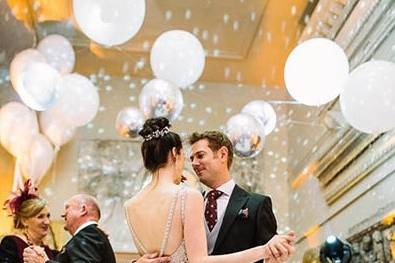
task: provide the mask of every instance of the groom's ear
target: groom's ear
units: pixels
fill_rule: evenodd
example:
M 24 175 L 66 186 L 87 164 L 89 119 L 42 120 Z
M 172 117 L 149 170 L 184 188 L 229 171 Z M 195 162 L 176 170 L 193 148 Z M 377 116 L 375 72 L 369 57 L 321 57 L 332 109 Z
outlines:
M 228 151 L 227 147 L 223 146 L 218 150 L 218 157 L 223 161 L 227 162 L 229 152 Z

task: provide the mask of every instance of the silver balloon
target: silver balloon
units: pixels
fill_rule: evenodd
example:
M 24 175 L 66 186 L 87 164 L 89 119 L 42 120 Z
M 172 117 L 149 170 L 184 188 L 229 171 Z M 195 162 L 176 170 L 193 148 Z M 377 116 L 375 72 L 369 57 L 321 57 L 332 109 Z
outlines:
M 126 137 L 132 138 L 137 137 L 139 132 L 142 128 L 145 120 L 144 121 L 144 116 L 142 112 L 138 109 L 133 107 L 129 107 L 121 110 L 117 115 L 115 127 L 119 135 Z
M 262 100 L 256 100 L 250 102 L 243 107 L 241 112 L 244 113 L 249 114 L 256 118 L 257 120 L 262 126 L 266 135 L 268 135 L 272 132 L 276 125 L 277 117 L 276 118 L 276 113 L 273 108 L 270 104 Z
M 181 91 L 173 84 L 167 81 L 159 79 L 154 79 L 145 84 L 142 90 L 139 97 L 139 102 L 140 108 L 144 114 L 146 118 L 161 117 L 165 117 L 171 121 L 175 120 L 181 112 L 183 107 L 183 97 Z
M 248 114 L 241 113 L 231 117 L 226 124 L 226 128 L 225 132 L 231 141 L 233 145 L 235 155 L 244 158 L 251 158 L 256 156 L 260 153 L 263 148 L 265 139 L 265 134 L 261 127 L 257 122 L 254 117 Z

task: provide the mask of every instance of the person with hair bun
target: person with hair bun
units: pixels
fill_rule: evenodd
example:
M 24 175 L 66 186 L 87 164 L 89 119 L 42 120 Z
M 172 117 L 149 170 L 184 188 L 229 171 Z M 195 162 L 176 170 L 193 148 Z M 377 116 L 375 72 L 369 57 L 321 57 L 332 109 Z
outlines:
M 145 168 L 151 172 L 152 176 L 151 182 L 132 198 L 125 202 L 125 214 L 130 231 L 140 255 L 147 255 L 151 253 L 157 253 L 159 257 L 168 256 L 156 262 L 179 262 L 214 263 L 225 262 L 229 263 L 254 262 L 263 259 L 275 259 L 271 249 L 283 250 L 290 254 L 293 250 L 294 235 L 274 235 L 267 244 L 255 247 L 239 252 L 224 255 L 208 256 L 204 219 L 204 203 L 202 194 L 194 189 L 180 186 L 184 164 L 184 154 L 180 136 L 170 130 L 171 126 L 165 117 L 148 119 L 145 123 L 140 133 L 144 140 L 141 147 L 141 151 Z M 141 258 L 136 262 L 154 262 L 149 259 Z
M 39 197 L 36 193 L 36 190 L 29 179 L 24 185 L 24 188 L 19 190 L 19 192 L 11 199 L 7 200 L 5 204 L 13 218 L 14 233 L 3 237 L 0 244 L 0 263 L 6 262 L 9 263 L 23 263 L 23 253 L 24 249 L 30 246 L 36 246 L 41 248 L 48 258 L 53 259 L 58 252 L 55 250 L 51 250 L 48 246 L 44 244 L 44 238 L 48 235 L 50 224 L 50 214 L 48 208 L 47 201 Z

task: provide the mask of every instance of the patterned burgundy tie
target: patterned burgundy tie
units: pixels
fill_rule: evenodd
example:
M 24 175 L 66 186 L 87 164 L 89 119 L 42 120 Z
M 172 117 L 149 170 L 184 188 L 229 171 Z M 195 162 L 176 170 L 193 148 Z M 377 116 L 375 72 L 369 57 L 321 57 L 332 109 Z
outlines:
M 218 190 L 212 190 L 208 192 L 207 196 L 207 200 L 205 210 L 205 217 L 208 227 L 210 231 L 211 232 L 217 222 L 217 202 L 216 200 L 224 193 Z

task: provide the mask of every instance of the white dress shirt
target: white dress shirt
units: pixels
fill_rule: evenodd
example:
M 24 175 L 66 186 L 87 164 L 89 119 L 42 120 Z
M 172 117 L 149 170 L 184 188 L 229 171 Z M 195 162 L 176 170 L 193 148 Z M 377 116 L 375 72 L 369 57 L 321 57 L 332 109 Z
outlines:
M 233 179 L 232 179 L 227 182 L 216 189 L 224 193 L 217 199 L 217 218 L 218 220 L 211 232 L 209 231 L 206 220 L 205 221 L 205 226 L 207 238 L 208 246 L 208 253 L 209 255 L 213 252 L 216 241 L 222 224 L 225 211 L 229 202 L 230 197 L 235 186 L 235 183 Z M 206 206 L 208 192 L 214 189 L 209 189 L 205 194 L 205 204 Z
M 74 236 L 83 229 L 88 226 L 91 225 L 95 224 L 95 225 L 99 224 L 95 221 L 88 221 L 78 227 L 74 234 Z

